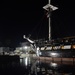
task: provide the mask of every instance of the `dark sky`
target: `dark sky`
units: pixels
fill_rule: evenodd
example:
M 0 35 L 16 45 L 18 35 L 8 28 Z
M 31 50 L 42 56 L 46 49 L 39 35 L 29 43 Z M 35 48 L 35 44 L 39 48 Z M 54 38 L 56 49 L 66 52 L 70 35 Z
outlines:
M 27 37 L 30 33 L 31 34 L 31 38 L 34 39 L 40 38 L 44 38 L 48 39 L 48 18 L 46 17 L 44 9 L 42 7 L 48 3 L 48 0 L 1 0 L 0 3 L 0 40 L 4 42 L 4 41 L 8 41 L 10 42 L 12 41 L 16 44 L 22 41 L 20 40 L 23 40 L 23 37 L 21 37 L 25 34 Z M 52 0 L 51 3 L 53 5 L 57 6 L 59 9 L 53 12 L 52 11 L 51 20 L 51 24 L 52 38 L 59 38 L 71 36 L 75 36 L 75 4 L 74 0 Z

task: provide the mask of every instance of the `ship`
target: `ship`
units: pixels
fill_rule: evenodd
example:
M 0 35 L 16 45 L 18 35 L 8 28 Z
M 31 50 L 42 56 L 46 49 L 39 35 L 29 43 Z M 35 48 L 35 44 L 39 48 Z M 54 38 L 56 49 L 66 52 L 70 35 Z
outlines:
M 48 1 L 49 3 L 43 7 L 43 10 L 44 8 L 47 13 L 47 17 L 49 18 L 48 22 L 49 21 L 48 25 L 49 23 L 49 40 L 45 40 L 41 39 L 37 41 L 39 42 L 36 42 L 36 48 L 37 46 L 36 50 L 37 49 L 36 52 L 37 55 L 39 59 L 43 59 L 57 61 L 75 61 L 75 36 L 60 38 L 54 39 L 50 39 L 52 38 L 51 35 L 51 28 L 50 17 L 52 12 L 58 9 L 58 7 L 56 7 L 50 4 L 52 2 L 50 0 Z

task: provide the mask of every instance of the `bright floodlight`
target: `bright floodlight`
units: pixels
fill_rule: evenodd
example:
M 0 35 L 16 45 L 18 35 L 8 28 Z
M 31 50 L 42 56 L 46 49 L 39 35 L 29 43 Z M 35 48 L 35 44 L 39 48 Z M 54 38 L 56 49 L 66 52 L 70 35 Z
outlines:
M 46 5 L 42 8 L 48 11 L 49 11 L 49 7 L 52 11 L 59 9 L 58 8 L 50 4 L 48 4 Z

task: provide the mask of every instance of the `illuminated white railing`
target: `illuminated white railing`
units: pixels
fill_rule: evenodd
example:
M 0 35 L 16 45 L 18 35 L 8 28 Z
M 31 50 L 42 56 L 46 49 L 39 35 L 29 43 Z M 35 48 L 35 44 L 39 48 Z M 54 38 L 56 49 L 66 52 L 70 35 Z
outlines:
M 62 46 L 58 45 L 60 46 L 51 46 L 45 47 L 41 47 L 41 50 L 57 50 L 64 49 L 62 50 L 67 49 L 75 49 L 75 45 L 71 46 L 73 45 L 60 45 Z

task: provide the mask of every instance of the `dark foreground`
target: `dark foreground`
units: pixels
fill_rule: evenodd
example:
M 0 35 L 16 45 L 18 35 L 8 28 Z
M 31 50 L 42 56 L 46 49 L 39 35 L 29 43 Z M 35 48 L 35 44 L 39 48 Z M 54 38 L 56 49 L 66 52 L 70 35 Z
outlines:
M 70 61 L 67 62 L 67 61 L 62 62 L 58 61 L 57 62 L 53 61 L 54 62 L 47 60 L 37 60 L 33 58 L 27 57 L 26 58 L 18 60 L 19 61 L 13 61 L 15 60 L 11 61 L 7 62 L 9 61 L 5 62 L 7 61 L 0 62 L 0 74 L 3 75 L 75 75 L 75 63 Z

